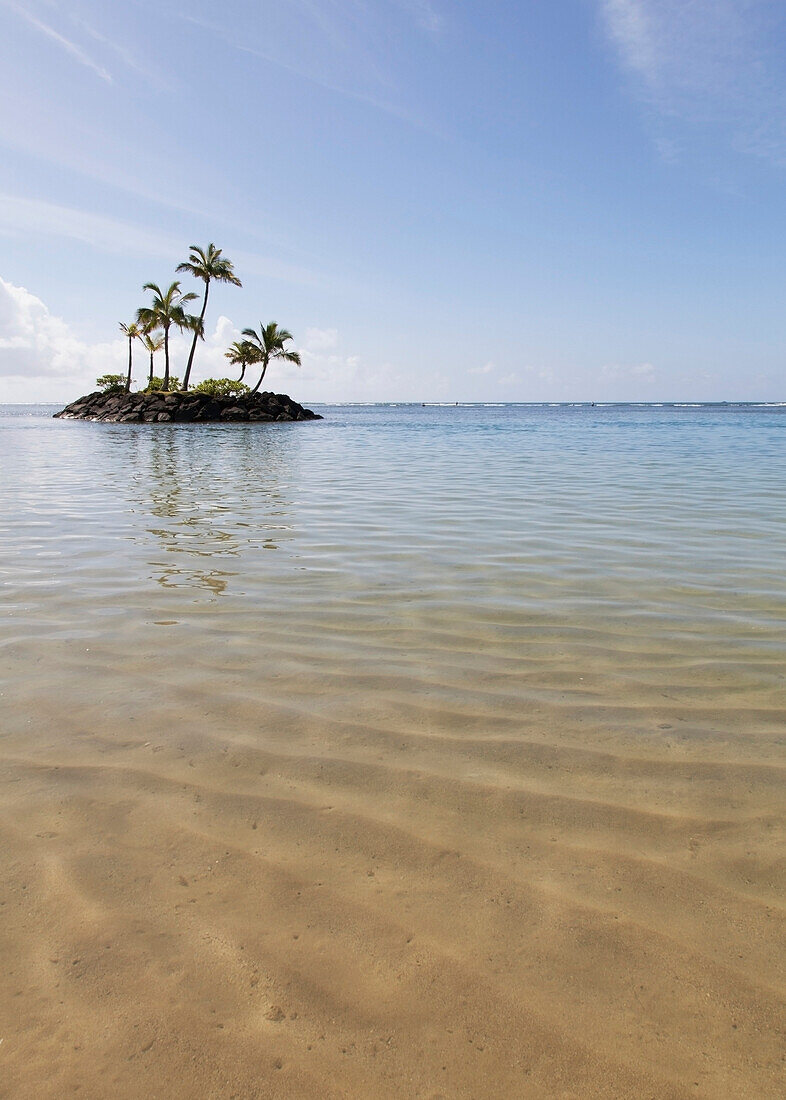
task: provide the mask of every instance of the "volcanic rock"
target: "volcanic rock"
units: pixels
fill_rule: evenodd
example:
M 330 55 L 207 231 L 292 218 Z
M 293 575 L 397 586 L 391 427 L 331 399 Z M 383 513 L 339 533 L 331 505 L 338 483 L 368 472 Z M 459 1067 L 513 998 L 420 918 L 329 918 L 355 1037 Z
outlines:
M 323 419 L 320 415 L 298 404 L 287 395 L 268 392 L 222 398 L 194 390 L 187 391 L 140 393 L 105 393 L 97 391 L 76 400 L 54 415 L 58 418 L 120 423 L 220 422 L 225 423 L 246 422 L 299 421 Z

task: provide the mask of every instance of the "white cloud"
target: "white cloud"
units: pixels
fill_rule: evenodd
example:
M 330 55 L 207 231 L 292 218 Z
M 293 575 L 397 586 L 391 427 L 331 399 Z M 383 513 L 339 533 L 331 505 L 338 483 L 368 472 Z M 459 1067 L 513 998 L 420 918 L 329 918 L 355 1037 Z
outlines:
M 301 355 L 302 367 L 284 363 L 273 363 L 265 383 L 276 389 L 280 388 L 311 402 L 382 400 L 394 396 L 401 377 L 387 364 L 370 364 L 359 354 L 347 354 L 342 347 L 341 335 L 336 328 L 307 328 L 303 343 L 296 343 Z
M 335 328 L 328 329 L 308 328 L 306 332 L 304 343 L 305 350 L 316 353 L 323 352 L 335 348 L 338 344 L 338 332 Z
M 365 362 L 362 356 L 342 354 L 339 350 L 314 351 L 305 346 L 301 350 L 302 368 L 284 363 L 271 366 L 270 385 L 278 390 L 279 384 L 286 392 L 301 393 L 310 401 L 372 400 L 384 400 L 386 394 L 394 394 L 398 376 L 387 364 L 372 365 Z
M 741 150 L 778 161 L 786 159 L 786 94 L 780 74 L 780 59 L 771 51 L 772 25 L 780 9 L 769 0 L 599 0 L 604 24 L 625 68 L 634 75 L 640 91 L 664 124 L 678 121 L 719 131 L 728 143 Z M 668 158 L 673 157 L 677 147 L 671 138 L 660 134 L 655 141 Z
M 491 373 L 495 370 L 495 366 L 493 362 L 489 361 L 481 366 L 470 368 L 467 371 L 468 374 L 475 375 L 487 375 Z
M 125 345 L 123 339 L 90 345 L 78 339 L 64 320 L 51 314 L 44 302 L 26 289 L 12 284 L 0 278 L 0 394 L 5 401 L 47 399 L 56 400 L 92 388 L 95 376 L 108 372 L 119 372 L 125 370 Z
M 128 344 L 119 333 L 116 338 L 91 344 L 79 338 L 65 320 L 52 314 L 44 302 L 29 291 L 0 278 L 0 400 L 69 400 L 93 389 L 96 377 L 105 373 L 126 373 Z M 229 344 L 240 337 L 240 331 L 229 318 L 222 315 L 197 352 L 194 371 L 198 377 L 232 375 L 235 368 L 231 368 L 223 355 Z M 172 372 L 181 374 L 190 344 L 189 338 L 174 333 L 171 339 Z M 134 343 L 134 377 L 137 384 L 142 384 L 147 373 L 148 357 L 141 344 Z M 163 373 L 163 358 L 159 352 L 156 362 L 156 372 Z
M 648 362 L 633 364 L 606 364 L 601 369 L 601 374 L 606 380 L 627 379 L 653 380 L 655 373 L 655 367 Z
M 30 291 L 0 278 L 0 402 L 37 401 L 66 402 L 94 389 L 96 376 L 106 373 L 124 373 L 127 367 L 128 344 L 120 334 L 107 341 L 90 344 L 79 337 L 65 320 L 52 314 L 44 302 Z M 309 328 L 304 344 L 293 343 L 301 352 L 303 366 L 272 362 L 264 385 L 307 402 L 384 399 L 385 395 L 393 396 L 402 379 L 388 364 L 370 365 L 360 355 L 342 353 L 340 335 L 336 329 Z M 224 354 L 231 343 L 241 338 L 241 329 L 228 317 L 222 314 L 197 349 L 192 379 L 195 383 L 206 377 L 237 377 L 236 368 L 229 364 Z M 190 344 L 190 337 L 174 332 L 170 338 L 171 372 L 182 378 Z M 149 358 L 141 345 L 134 344 L 134 380 L 137 386 L 144 384 Z M 156 373 L 163 374 L 163 355 L 158 353 L 155 363 Z

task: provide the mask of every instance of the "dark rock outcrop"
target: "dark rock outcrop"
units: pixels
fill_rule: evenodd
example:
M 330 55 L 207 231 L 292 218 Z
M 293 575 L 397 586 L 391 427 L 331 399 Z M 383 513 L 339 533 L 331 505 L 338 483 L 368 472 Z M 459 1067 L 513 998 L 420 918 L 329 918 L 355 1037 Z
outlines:
M 323 417 L 297 403 L 287 395 L 265 392 L 237 397 L 216 397 L 193 390 L 189 391 L 138 393 L 105 393 L 97 391 L 76 400 L 54 415 L 58 418 L 124 423 L 217 422 L 260 422 L 317 420 Z

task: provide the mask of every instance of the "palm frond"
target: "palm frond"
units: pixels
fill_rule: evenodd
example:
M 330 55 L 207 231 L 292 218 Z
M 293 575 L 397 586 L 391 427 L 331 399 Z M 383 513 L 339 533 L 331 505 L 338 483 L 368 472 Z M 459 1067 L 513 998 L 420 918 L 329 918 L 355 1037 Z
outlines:
M 158 326 L 158 316 L 156 312 L 149 307 L 141 307 L 137 310 L 136 317 L 136 322 L 142 326 L 147 331 L 151 331 Z
M 238 365 L 253 362 L 255 357 L 258 353 L 258 349 L 247 341 L 235 341 L 228 349 L 225 353 L 225 357 L 227 357 L 232 364 Z
M 211 281 L 219 281 L 228 282 L 238 286 L 243 285 L 234 273 L 232 262 L 222 256 L 222 250 L 210 242 L 205 250 L 195 245 L 191 245 L 189 259 L 177 266 L 176 271 L 188 273 L 207 284 Z

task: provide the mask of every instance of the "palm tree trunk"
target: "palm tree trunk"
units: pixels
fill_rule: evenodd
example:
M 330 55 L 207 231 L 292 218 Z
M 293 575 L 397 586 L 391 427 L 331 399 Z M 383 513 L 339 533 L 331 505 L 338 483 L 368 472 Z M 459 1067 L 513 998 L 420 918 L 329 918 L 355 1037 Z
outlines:
M 242 381 L 244 377 L 246 368 L 246 364 L 243 364 L 242 367 L 241 373 L 238 379 L 238 382 L 242 382 Z
M 162 390 L 168 391 L 169 387 L 169 375 L 170 371 L 169 356 L 169 345 L 168 341 L 169 325 L 164 328 L 165 367 Z
M 149 376 L 148 383 L 149 387 L 152 384 L 154 367 L 154 354 L 151 350 L 150 355 Z
M 129 355 L 128 370 L 125 389 L 126 393 L 130 392 L 132 369 L 132 337 L 128 337 L 129 347 Z
M 188 390 L 191 371 L 197 343 L 200 336 L 200 331 L 204 331 L 203 325 L 208 298 L 209 288 L 209 280 L 205 280 L 205 292 L 200 317 L 200 328 L 195 330 L 182 386 L 183 390 Z
M 258 391 L 264 378 L 267 368 L 269 362 L 265 361 L 263 367 L 262 372 L 258 381 L 254 388 L 251 391 L 250 396 L 254 396 Z

